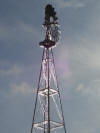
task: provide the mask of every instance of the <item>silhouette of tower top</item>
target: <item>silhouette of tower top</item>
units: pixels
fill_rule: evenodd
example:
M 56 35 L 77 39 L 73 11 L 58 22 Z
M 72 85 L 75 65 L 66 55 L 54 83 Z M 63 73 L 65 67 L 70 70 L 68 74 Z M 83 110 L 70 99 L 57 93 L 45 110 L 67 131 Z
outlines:
M 58 19 L 56 15 L 56 13 L 53 7 L 51 6 L 53 5 L 48 4 L 47 6 L 46 4 L 45 11 L 45 20 L 43 24 L 44 28 L 45 28 L 46 32 L 45 40 L 41 42 L 40 41 L 40 46 L 48 48 L 53 47 L 55 46 L 59 39 L 60 31 L 59 26 Z
M 56 17 L 56 13 L 53 7 L 51 6 L 53 5 L 48 4 L 45 8 L 45 24 L 50 24 L 51 22 L 50 21 L 51 16 L 53 18 L 53 22 L 51 23 L 54 23 L 59 19 Z
M 43 52 L 41 65 L 40 72 L 37 89 L 36 92 L 36 99 L 34 103 L 34 110 L 32 122 L 31 133 L 66 133 L 66 129 L 65 124 L 63 112 L 61 99 L 60 94 L 60 89 L 58 84 L 57 77 L 56 73 L 55 66 L 54 58 L 52 49 L 56 44 L 59 39 L 59 31 L 58 18 L 56 17 L 56 13 L 53 8 L 52 5 L 48 4 L 45 8 L 45 20 L 43 25 L 46 31 L 46 33 L 45 40 L 39 43 L 39 45 L 43 47 Z

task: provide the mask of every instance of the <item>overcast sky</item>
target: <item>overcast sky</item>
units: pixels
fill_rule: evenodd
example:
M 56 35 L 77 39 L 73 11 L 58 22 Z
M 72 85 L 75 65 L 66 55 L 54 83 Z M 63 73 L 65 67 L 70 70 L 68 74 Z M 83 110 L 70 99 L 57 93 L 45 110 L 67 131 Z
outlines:
M 56 9 L 59 20 L 61 32 L 62 32 L 60 40 L 58 45 L 54 50 L 55 60 L 57 71 L 58 78 L 60 87 L 66 126 L 68 133 L 100 133 L 100 0 L 0 0 L 0 133 L 29 133 L 31 126 L 33 111 L 33 91 L 37 86 L 38 77 L 39 73 L 42 50 L 38 45 L 40 41 L 44 40 L 44 31 L 42 28 L 42 24 L 44 20 L 44 8 L 47 3 L 51 3 Z

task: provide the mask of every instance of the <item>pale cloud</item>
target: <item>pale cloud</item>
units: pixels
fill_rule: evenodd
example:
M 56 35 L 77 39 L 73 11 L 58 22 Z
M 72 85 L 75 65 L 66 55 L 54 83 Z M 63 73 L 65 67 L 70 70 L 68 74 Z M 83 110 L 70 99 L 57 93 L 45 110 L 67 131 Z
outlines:
M 62 52 L 61 49 L 59 53 L 62 53 L 59 55 L 63 55 L 63 57 L 65 57 L 69 62 L 70 63 L 73 65 L 77 66 L 78 68 L 82 67 L 83 68 L 87 68 L 96 70 L 96 69 L 100 70 L 100 49 L 99 40 L 95 41 L 91 39 L 90 41 L 88 37 L 84 39 L 84 37 L 80 36 L 75 38 L 77 39 L 75 40 L 78 40 L 78 44 L 77 42 L 73 42 L 67 46 L 65 46 L 64 47 Z M 64 42 L 66 45 L 68 44 L 66 44 L 67 40 L 64 40 Z
M 0 33 L 0 40 L 5 40 L 7 43 L 4 44 L 11 45 L 11 43 L 9 43 L 9 40 L 12 40 L 13 41 L 13 45 L 15 40 L 16 42 L 16 37 L 17 35 L 17 40 L 24 41 L 25 39 L 29 40 L 31 37 L 31 39 L 39 37 L 40 39 L 41 35 L 39 33 L 38 29 L 37 29 L 31 25 L 24 23 L 26 22 L 20 21 L 16 21 L 18 22 L 14 25 L 12 25 L 5 23 L 0 22 L 0 30 L 1 28 Z
M 75 89 L 78 91 L 82 91 L 84 86 L 83 84 L 79 84 L 77 88 Z
M 85 6 L 84 3 L 74 0 L 67 1 L 63 0 L 55 0 L 56 4 L 61 8 L 70 7 L 78 7 L 76 8 L 80 7 L 84 7 Z
M 62 44 L 64 46 L 62 47 L 58 47 L 57 50 L 57 56 L 55 62 L 57 69 L 57 73 L 60 73 L 60 76 L 62 80 L 67 79 L 70 77 L 71 73 L 69 67 L 69 54 L 67 46 L 66 46 Z
M 88 51 L 91 52 L 87 54 L 89 55 L 87 60 L 88 64 L 88 66 L 92 67 L 93 68 L 98 68 L 100 71 L 100 48 L 95 50 L 92 52 L 93 51 Z
M 22 94 L 31 94 L 33 92 L 33 88 L 27 83 L 23 81 L 22 83 L 18 84 L 12 84 L 10 85 L 12 89 L 12 93 L 15 94 L 19 93 Z
M 15 64 L 13 66 L 7 69 L 0 69 L 0 76 L 6 76 L 13 75 L 17 75 L 21 73 L 22 72 L 22 68 Z
M 75 73 L 80 73 L 81 76 L 83 73 L 87 73 L 85 71 L 88 70 L 92 70 L 93 74 L 96 71 L 100 71 L 100 48 L 98 42 L 95 42 L 95 47 L 93 43 L 94 42 L 89 41 L 89 40 L 85 42 L 85 43 L 84 45 L 83 40 L 80 40 L 79 43 L 81 44 L 77 45 L 71 44 L 67 46 L 66 41 L 65 42 L 66 45 L 62 44 L 62 47 L 57 48 L 57 57 L 55 63 L 56 61 L 56 65 L 59 73 L 60 71 L 61 75 L 61 79 L 63 80 L 67 80 L 71 75 L 72 77 L 74 73 L 77 74 Z M 83 71 L 81 70 L 85 70 Z
M 88 83 L 88 85 L 83 84 L 81 83 L 77 86 L 76 91 L 77 91 L 84 95 L 89 95 L 99 97 L 100 95 L 100 79 L 95 79 L 97 80 L 93 80 Z
M 91 49 L 82 47 L 82 49 L 80 51 L 81 59 L 80 59 L 82 63 L 83 60 L 84 65 L 91 69 L 96 69 L 94 70 L 99 69 L 100 71 L 100 48 L 98 44 L 98 47 L 93 49 L 89 48 Z
M 86 122 L 79 120 L 75 120 L 74 122 L 73 120 L 71 127 L 72 125 L 71 132 L 71 133 L 75 131 L 78 133 L 81 133 L 79 132 L 84 133 L 91 133 L 95 132 L 94 128 L 88 124 L 86 124 Z M 80 127 L 80 128 L 79 129 L 79 127 Z
M 71 7 L 80 8 L 86 6 L 87 3 L 89 2 L 93 2 L 95 0 L 83 0 L 85 1 L 79 0 L 68 0 L 70 1 L 66 0 L 55 0 L 54 3 L 56 3 L 58 7 L 63 8 L 67 7 Z
M 19 21 L 17 25 L 19 29 L 23 29 L 23 31 L 29 33 L 27 34 L 31 33 L 33 36 L 38 37 L 36 36 L 40 37 L 39 34 L 39 33 L 38 29 L 34 27 L 31 25 L 27 24 L 22 21 Z
M 85 66 L 83 67 L 89 67 L 91 70 L 91 68 L 96 69 L 96 68 L 100 69 L 100 49 L 99 44 L 97 48 L 95 48 L 91 49 L 92 43 L 91 42 L 87 42 L 91 45 L 90 46 L 89 48 L 85 46 L 86 47 L 82 46 L 78 48 L 78 47 L 73 50 L 73 54 L 76 56 L 73 56 L 77 58 L 75 59 L 83 65 Z M 80 43 L 81 45 L 81 42 Z M 87 45 L 88 47 L 88 44 Z

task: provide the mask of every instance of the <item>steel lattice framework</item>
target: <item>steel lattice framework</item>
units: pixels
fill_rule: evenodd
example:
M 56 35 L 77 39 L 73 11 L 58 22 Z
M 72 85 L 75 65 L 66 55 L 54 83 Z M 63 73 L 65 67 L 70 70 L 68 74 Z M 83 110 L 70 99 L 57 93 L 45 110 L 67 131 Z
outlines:
M 36 97 L 34 110 L 32 123 L 31 132 L 32 133 L 66 133 L 65 123 L 64 118 L 61 100 L 60 94 L 60 90 L 58 84 L 56 72 L 55 68 L 55 64 L 54 59 L 53 52 L 52 50 L 59 38 L 58 35 L 59 35 L 59 31 L 57 19 L 56 15 L 52 6 L 48 4 L 45 9 L 45 23 L 43 24 L 46 29 L 46 36 L 44 41 L 40 42 L 40 46 L 44 47 L 43 48 L 43 52 L 41 65 L 39 78 L 37 91 L 36 92 Z M 55 27 L 57 28 L 53 28 L 57 31 L 53 31 L 51 27 Z M 51 20 L 51 16 L 52 18 L 52 23 Z

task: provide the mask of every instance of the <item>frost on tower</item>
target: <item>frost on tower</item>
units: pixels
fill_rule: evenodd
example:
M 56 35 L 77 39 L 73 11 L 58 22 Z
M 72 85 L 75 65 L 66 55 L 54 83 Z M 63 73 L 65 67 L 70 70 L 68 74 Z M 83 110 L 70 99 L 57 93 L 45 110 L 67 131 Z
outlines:
M 63 113 L 61 99 L 60 94 L 60 90 L 58 84 L 55 67 L 54 58 L 52 49 L 56 46 L 56 44 L 59 39 L 60 32 L 59 29 L 58 18 L 56 17 L 56 13 L 53 8 L 52 5 L 48 4 L 45 8 L 45 20 L 43 25 L 46 31 L 46 33 L 45 40 L 39 43 L 40 47 L 43 47 L 43 53 L 41 65 L 39 78 L 37 90 L 36 95 L 35 105 L 34 109 L 33 118 L 32 122 L 31 133 L 66 133 L 65 123 Z

